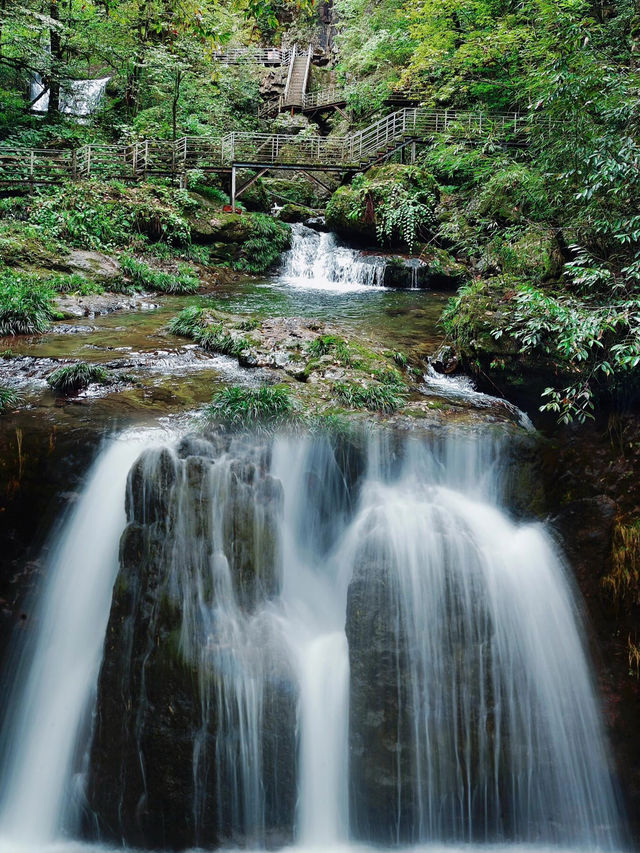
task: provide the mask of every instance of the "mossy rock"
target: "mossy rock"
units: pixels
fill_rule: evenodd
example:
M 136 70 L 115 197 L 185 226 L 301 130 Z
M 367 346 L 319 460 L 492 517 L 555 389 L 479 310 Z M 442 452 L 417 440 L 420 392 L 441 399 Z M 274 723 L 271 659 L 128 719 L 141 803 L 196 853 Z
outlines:
M 374 218 L 366 215 L 356 215 L 360 205 L 358 192 L 348 186 L 342 186 L 335 191 L 326 208 L 326 221 L 327 227 L 349 240 L 361 243 L 376 244 L 376 231 Z
M 249 239 L 251 232 L 251 218 L 241 214 L 227 213 L 219 211 L 212 212 L 206 211 L 204 215 L 194 214 L 188 218 L 193 242 L 211 245 L 235 243 L 239 244 Z
M 264 186 L 268 194 L 278 203 L 286 202 L 290 202 L 296 205 L 312 207 L 318 207 L 321 203 L 318 193 L 314 187 L 308 180 L 298 179 L 290 179 L 274 177 L 270 177 L 261 179 Z
M 421 255 L 421 260 L 426 264 L 428 272 L 426 276 L 432 289 L 455 290 L 467 282 L 469 275 L 466 267 L 458 261 L 446 249 L 430 247 L 427 252 Z
M 284 222 L 291 223 L 297 223 L 304 222 L 315 216 L 316 211 L 309 207 L 304 206 L 291 203 L 284 205 L 277 213 L 277 218 Z
M 261 179 L 258 179 L 247 189 L 242 194 L 239 200 L 248 211 L 257 212 L 269 212 L 271 208 L 271 204 L 269 196 Z M 242 181 L 249 180 L 251 176 L 251 172 L 247 175 L 242 175 Z

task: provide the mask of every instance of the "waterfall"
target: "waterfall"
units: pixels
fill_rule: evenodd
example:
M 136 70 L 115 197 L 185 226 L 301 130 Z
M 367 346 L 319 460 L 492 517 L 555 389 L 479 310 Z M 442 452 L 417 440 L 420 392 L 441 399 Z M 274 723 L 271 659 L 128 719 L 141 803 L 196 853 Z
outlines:
M 17 661 L 7 726 L 3 734 L 3 780 L 0 807 L 0 840 L 46 842 L 55 838 L 61 829 L 68 806 L 74 755 L 96 681 L 110 605 L 112 587 L 118 570 L 118 540 L 125 523 L 124 504 L 125 487 L 128 470 L 140 451 L 141 440 L 123 438 L 109 443 L 99 455 L 77 504 L 64 524 L 46 561 L 44 588 L 33 618 L 38 631 Z
M 285 254 L 282 275 L 283 280 L 290 285 L 301 287 L 349 292 L 372 287 L 382 287 L 386 262 L 382 257 L 370 256 L 339 245 L 334 234 L 317 232 L 302 225 L 294 224 L 292 228 L 292 248 Z
M 61 82 L 60 97 L 60 112 L 70 115 L 79 116 L 87 116 L 94 112 L 100 105 L 103 99 L 110 77 L 91 80 L 65 80 Z M 44 85 L 40 74 L 34 74 L 29 86 L 30 96 L 30 101 L 35 102 L 32 108 L 34 112 L 46 113 L 49 105 L 49 93 L 44 91 Z
M 74 755 L 87 751 L 87 732 L 80 722 L 96 684 L 100 645 L 105 641 L 86 791 L 89 809 L 84 831 L 104 841 L 156 849 L 239 845 L 253 849 L 294 843 L 337 850 L 355 840 L 380 845 L 526 843 L 543 848 L 617 849 L 620 825 L 604 734 L 572 588 L 560 555 L 544 525 L 513 520 L 505 506 L 507 468 L 512 464 L 507 440 L 453 430 L 445 436 L 190 436 L 171 446 L 146 448 L 129 471 L 117 580 L 115 560 L 125 501 L 124 472 L 140 449 L 118 443 L 102 452 L 73 516 L 62 531 L 42 601 L 42 621 L 28 682 L 9 738 L 15 746 L 2 813 L 3 836 L 53 838 L 65 812 Z M 108 589 L 114 588 L 108 626 Z

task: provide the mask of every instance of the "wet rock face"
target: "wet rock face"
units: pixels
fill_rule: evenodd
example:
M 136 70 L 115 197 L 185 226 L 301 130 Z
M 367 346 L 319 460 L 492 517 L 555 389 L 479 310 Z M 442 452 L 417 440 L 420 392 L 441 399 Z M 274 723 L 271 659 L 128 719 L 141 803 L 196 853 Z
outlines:
M 411 744 L 409 705 L 408 664 L 406 642 L 397 619 L 393 618 L 394 602 L 392 595 L 392 567 L 390 561 L 381 558 L 372 541 L 360 554 L 348 592 L 346 630 L 349 647 L 350 671 L 349 755 L 350 765 L 350 810 L 352 829 L 356 838 L 382 844 L 390 844 L 411 839 L 409 829 L 414 819 L 415 777 L 410 749 L 400 749 L 399 744 Z M 398 789 L 402 778 L 401 797 Z
M 269 450 L 218 436 L 184 438 L 174 452 L 167 448 L 146 450 L 130 471 L 126 504 L 128 524 L 120 544 L 120 571 L 115 585 L 100 679 L 88 788 L 89 811 L 85 827 L 88 835 L 113 842 L 154 849 L 177 849 L 215 845 L 250 834 L 260 843 L 277 830 L 280 842 L 290 841 L 295 803 L 297 690 L 286 660 L 278 654 L 268 626 L 254 615 L 262 603 L 279 592 L 281 570 L 279 528 L 283 499 L 281 483 L 269 474 Z M 254 761 L 262 765 L 260 825 L 256 826 L 235 806 L 231 775 L 235 753 L 222 748 L 234 726 L 233 716 L 245 668 L 250 672 L 255 654 L 261 655 L 255 670 L 263 674 L 256 706 L 261 754 Z M 251 632 L 256 639 L 250 648 L 234 648 L 234 626 L 241 623 L 241 633 Z

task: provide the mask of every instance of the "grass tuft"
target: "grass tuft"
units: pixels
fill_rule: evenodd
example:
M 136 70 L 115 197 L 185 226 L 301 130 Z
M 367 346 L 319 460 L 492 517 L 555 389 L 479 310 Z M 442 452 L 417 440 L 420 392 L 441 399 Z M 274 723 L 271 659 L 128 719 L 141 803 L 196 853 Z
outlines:
M 52 291 L 39 280 L 32 276 L 7 271 L 0 274 L 0 335 L 38 334 L 46 331 L 55 315 Z
M 54 392 L 67 396 L 73 396 L 93 383 L 105 383 L 108 379 L 108 374 L 106 370 L 98 365 L 90 364 L 86 362 L 80 362 L 57 369 L 47 377 L 47 381 Z
M 167 327 L 169 332 L 175 335 L 193 338 L 203 329 L 203 317 L 204 313 L 202 308 L 196 305 L 192 305 L 185 308 L 175 317 L 170 320 Z
M 400 387 L 382 384 L 376 385 L 362 385 L 351 382 L 335 383 L 332 390 L 340 403 L 354 409 L 366 409 L 372 411 L 379 411 L 391 415 L 404 405 L 406 394 Z
M 318 337 L 307 345 L 307 352 L 311 357 L 316 358 L 331 354 L 338 361 L 346 366 L 352 365 L 352 355 L 347 341 L 339 337 L 331 335 L 324 335 Z
M 288 388 L 281 386 L 265 386 L 256 389 L 239 386 L 230 386 L 215 394 L 209 407 L 209 413 L 216 421 L 234 429 L 274 427 L 288 423 L 294 414 L 294 405 Z
M 22 398 L 19 392 L 14 389 L 3 386 L 0 386 L 0 413 L 4 412 L 15 407 L 20 404 Z
M 120 257 L 120 264 L 122 271 L 131 281 L 136 288 L 145 289 L 172 294 L 186 294 L 196 292 L 199 288 L 200 282 L 193 268 L 185 264 L 179 264 L 177 273 L 173 274 L 153 269 L 147 264 L 137 259 L 129 253 L 123 253 Z

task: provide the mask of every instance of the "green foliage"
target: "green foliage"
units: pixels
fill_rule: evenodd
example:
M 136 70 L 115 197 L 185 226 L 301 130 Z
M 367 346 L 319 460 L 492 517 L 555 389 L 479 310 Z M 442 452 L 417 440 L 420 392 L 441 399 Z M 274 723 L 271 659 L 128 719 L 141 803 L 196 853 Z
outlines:
M 364 409 L 392 414 L 404 405 L 406 395 L 402 386 L 385 384 L 369 384 L 364 386 L 354 382 L 338 382 L 333 385 L 333 392 L 341 404 L 356 409 Z
M 353 354 L 346 339 L 331 335 L 324 335 L 318 337 L 307 345 L 307 353 L 313 358 L 318 358 L 329 354 L 333 355 L 336 360 L 347 366 L 351 365 L 353 361 Z
M 72 396 L 76 395 L 93 383 L 103 384 L 108 381 L 108 374 L 106 370 L 98 365 L 82 362 L 78 362 L 58 369 L 47 377 L 47 382 L 55 393 L 66 396 Z
M 512 289 L 492 288 L 485 282 L 478 282 L 463 288 L 450 300 L 441 320 L 446 332 L 459 349 L 470 354 L 491 354 L 492 341 L 504 346 L 505 352 L 516 352 L 521 356 L 531 356 L 559 378 L 557 384 L 545 390 L 541 411 L 555 412 L 562 423 L 590 418 L 599 399 L 615 394 L 618 387 L 632 382 L 640 363 L 640 302 L 636 299 L 611 299 L 607 305 L 578 299 L 566 293 L 551 293 L 530 285 L 517 285 Z
M 194 340 L 207 351 L 238 357 L 251 347 L 251 343 L 246 337 L 231 333 L 222 322 L 217 322 L 214 315 L 208 314 L 198 306 L 188 306 L 169 322 L 167 329 L 173 334 L 189 337 Z
M 137 239 L 161 240 L 170 243 L 187 243 L 190 238 L 190 231 L 184 213 L 192 202 L 184 191 L 157 186 L 144 185 L 133 187 L 95 182 L 82 182 L 50 188 L 35 195 L 26 213 L 29 223 L 38 227 L 43 235 L 85 249 L 108 249 L 118 246 L 129 246 Z
M 249 227 L 249 237 L 244 242 L 242 248 L 242 255 L 232 263 L 233 268 L 239 271 L 257 274 L 263 273 L 280 261 L 280 254 L 290 246 L 290 240 L 291 230 L 289 225 L 280 222 L 267 215 L 256 213 L 251 216 Z
M 434 215 L 439 193 L 433 177 L 420 168 L 394 165 L 375 168 L 355 177 L 350 188 L 340 188 L 334 195 L 327 206 L 327 221 L 338 226 L 345 217 L 361 228 L 369 223 L 374 227 L 379 243 L 405 244 L 412 252 L 418 240 L 427 236 L 435 221 Z
M 204 310 L 196 304 L 185 308 L 175 317 L 171 319 L 167 327 L 169 332 L 175 335 L 195 338 L 197 332 L 201 331 L 204 321 Z
M 208 410 L 210 416 L 216 421 L 234 429 L 272 428 L 284 425 L 291 421 L 294 415 L 294 406 L 289 389 L 285 386 L 270 386 L 264 385 L 257 389 L 240 386 L 230 386 L 215 394 Z
M 20 404 L 22 399 L 21 394 L 15 389 L 0 385 L 0 414 L 14 408 Z
M 38 334 L 46 331 L 55 315 L 53 304 L 53 291 L 34 275 L 6 270 L 0 273 L 0 335 Z
M 180 264 L 175 274 L 165 272 L 153 269 L 147 264 L 137 259 L 130 254 L 126 253 L 120 256 L 120 263 L 122 271 L 136 286 L 142 289 L 149 289 L 154 291 L 175 294 L 195 293 L 199 288 L 200 283 L 194 269 L 184 264 Z

